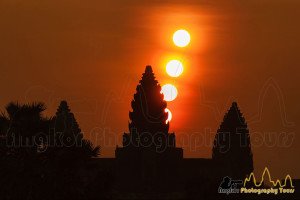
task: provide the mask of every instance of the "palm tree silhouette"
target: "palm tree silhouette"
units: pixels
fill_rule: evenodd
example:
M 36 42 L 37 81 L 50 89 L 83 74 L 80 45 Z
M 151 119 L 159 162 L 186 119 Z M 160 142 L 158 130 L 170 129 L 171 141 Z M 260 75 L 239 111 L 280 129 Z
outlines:
M 100 155 L 100 146 L 95 146 L 88 140 L 82 138 L 81 131 L 73 115 L 70 111 L 66 112 L 67 118 L 62 118 L 63 120 L 67 119 L 66 123 L 73 123 L 70 130 L 65 129 L 64 133 L 69 133 L 75 130 L 79 143 L 73 146 L 58 146 L 54 143 L 57 139 L 51 129 L 51 124 L 55 118 L 57 123 L 57 116 L 49 118 L 43 116 L 43 112 L 46 108 L 45 104 L 40 102 L 28 104 L 20 104 L 16 102 L 11 102 L 5 107 L 5 111 L 0 116 L 0 174 L 1 178 L 0 183 L 1 188 L 0 192 L 0 196 L 6 199 L 59 199 L 63 198 L 68 199 L 70 198 L 75 199 L 85 196 L 85 190 L 82 178 L 80 172 L 88 170 L 87 169 L 89 159 Z M 66 106 L 66 101 L 61 103 Z
M 2 163 L 1 170 L 2 183 L 0 184 L 4 186 L 1 196 L 14 199 L 23 198 L 33 198 L 34 190 L 41 182 L 40 176 L 41 177 L 43 168 L 42 165 L 43 155 L 39 153 L 39 147 L 45 140 L 45 136 L 39 138 L 41 140 L 35 140 L 35 135 L 42 133 L 45 135 L 49 126 L 49 118 L 43 117 L 42 113 L 46 108 L 44 104 L 40 102 L 22 105 L 16 102 L 10 102 L 5 108 L 6 112 L 2 112 L 0 119 L 1 147 L 1 159 Z

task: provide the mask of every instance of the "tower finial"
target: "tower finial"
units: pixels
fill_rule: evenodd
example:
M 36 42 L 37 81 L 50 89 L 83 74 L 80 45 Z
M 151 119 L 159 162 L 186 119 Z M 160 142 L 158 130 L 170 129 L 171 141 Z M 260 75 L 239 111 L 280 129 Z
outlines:
M 153 71 L 151 65 L 147 65 L 145 71 L 145 73 L 150 73 L 148 72 L 152 73 Z

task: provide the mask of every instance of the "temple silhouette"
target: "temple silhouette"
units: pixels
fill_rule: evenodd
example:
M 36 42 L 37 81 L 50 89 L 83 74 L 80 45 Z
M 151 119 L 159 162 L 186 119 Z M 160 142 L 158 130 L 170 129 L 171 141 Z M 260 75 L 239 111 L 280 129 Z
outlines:
M 115 158 L 100 158 L 100 146 L 94 146 L 91 141 L 83 138 L 80 127 L 66 101 L 62 100 L 54 116 L 46 118 L 42 113 L 46 108 L 44 103 L 20 104 L 14 101 L 8 104 L 0 115 L 0 199 L 7 200 L 31 199 L 35 200 L 96 199 L 201 199 L 207 200 L 212 199 L 299 199 L 299 192 L 292 195 L 284 194 L 275 196 L 250 194 L 229 194 L 218 193 L 218 187 L 222 190 L 236 188 L 248 177 L 246 186 L 253 187 L 257 184 L 254 180 L 253 167 L 253 155 L 251 149 L 250 136 L 246 121 L 240 111 L 236 102 L 232 103 L 216 133 L 213 145 L 211 159 L 201 158 L 183 158 L 183 149 L 176 146 L 176 134 L 169 131 L 168 115 L 165 111 L 167 104 L 161 91 L 161 87 L 155 77 L 151 66 L 147 66 L 138 85 L 131 104 L 132 111 L 129 112 L 128 132 L 123 133 L 122 147 L 115 146 Z M 280 182 L 287 187 L 299 187 L 299 180 L 293 180 L 288 176 Z M 263 182 L 259 183 L 259 188 L 267 188 L 269 178 L 265 178 Z M 280 181 L 276 180 L 278 188 Z
M 190 188 L 201 187 L 204 193 L 217 192 L 210 189 L 217 188 L 220 183 L 225 176 L 229 176 L 235 179 L 243 179 L 249 175 L 253 170 L 253 160 L 252 156 L 249 132 L 247 125 L 235 101 L 225 115 L 222 123 L 215 137 L 214 146 L 212 150 L 212 159 L 196 158 L 183 158 L 183 149 L 176 146 L 176 137 L 175 133 L 169 133 L 169 122 L 165 123 L 169 115 L 165 111 L 167 104 L 161 93 L 161 87 L 155 77 L 151 66 L 147 66 L 138 85 L 131 104 L 132 111 L 129 112 L 129 132 L 123 135 L 123 147 L 116 147 L 115 154 L 115 158 L 110 159 L 104 158 L 97 158 L 99 165 L 106 165 L 108 170 L 113 170 L 112 174 L 115 174 L 115 186 L 118 191 L 122 191 L 126 193 L 135 192 L 150 192 L 155 193 L 168 192 L 170 193 L 184 190 L 187 186 Z
M 175 188 L 177 177 L 174 175 L 178 175 L 183 155 L 183 150 L 175 146 L 176 142 L 174 133 L 169 133 L 169 122 L 166 123 L 169 114 L 165 112 L 167 104 L 162 93 L 161 92 L 161 87 L 155 79 L 151 66 L 147 66 L 139 85 L 137 86 L 134 98 L 131 103 L 132 108 L 132 112 L 129 113 L 130 122 L 129 123 L 129 133 L 124 133 L 123 138 L 123 147 L 117 147 L 115 152 L 118 178 L 126 183 L 130 182 L 128 190 L 132 189 L 145 191 L 155 189 L 159 190 L 162 185 L 173 183 Z

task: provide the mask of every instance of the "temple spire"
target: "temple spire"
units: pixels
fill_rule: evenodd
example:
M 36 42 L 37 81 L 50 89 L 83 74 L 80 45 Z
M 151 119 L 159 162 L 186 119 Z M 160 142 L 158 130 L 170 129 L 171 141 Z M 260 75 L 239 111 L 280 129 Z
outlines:
M 156 132 L 163 132 L 168 133 L 169 125 L 165 123 L 168 117 L 168 115 L 165 111 L 167 104 L 164 98 L 163 94 L 161 94 L 161 87 L 155 77 L 151 66 L 147 65 L 141 80 L 140 79 L 139 84 L 136 89 L 136 93 L 131 103 L 132 110 L 129 114 L 130 121 L 129 126 L 130 131 L 135 128 L 139 132 L 149 132 L 154 134 Z
M 59 133 L 63 135 L 64 140 L 66 140 L 68 144 L 69 143 L 73 143 L 75 142 L 80 143 L 83 137 L 83 136 L 74 115 L 69 108 L 67 101 L 63 100 L 60 104 L 55 115 L 52 120 L 52 126 L 57 134 L 58 133 Z
M 253 158 L 251 148 L 249 131 L 247 125 L 243 116 L 238 107 L 237 103 L 233 102 L 231 107 L 225 115 L 223 121 L 220 126 L 215 137 L 213 152 L 212 158 L 224 169 L 225 175 L 230 176 L 233 178 L 244 178 L 248 175 L 253 171 Z

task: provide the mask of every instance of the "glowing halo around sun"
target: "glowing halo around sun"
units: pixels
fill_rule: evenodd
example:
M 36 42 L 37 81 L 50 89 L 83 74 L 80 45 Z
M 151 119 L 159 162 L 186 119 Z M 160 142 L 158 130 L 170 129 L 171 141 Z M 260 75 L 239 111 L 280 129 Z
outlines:
M 165 113 L 168 113 L 168 119 L 166 120 L 166 124 L 171 121 L 172 117 L 172 115 L 171 111 L 167 108 L 165 108 Z
M 177 77 L 182 74 L 183 70 L 183 66 L 181 62 L 177 60 L 172 60 L 167 64 L 166 69 L 167 73 L 172 77 Z
M 163 86 L 161 92 L 162 93 L 164 94 L 164 100 L 169 101 L 173 101 L 177 96 L 177 91 L 176 87 L 170 84 L 167 84 Z
M 173 36 L 173 42 L 174 42 L 176 46 L 180 47 L 184 47 L 188 45 L 190 41 L 190 36 L 188 32 L 184 30 L 179 30 L 175 32 Z

